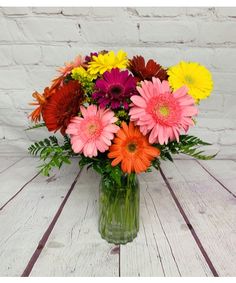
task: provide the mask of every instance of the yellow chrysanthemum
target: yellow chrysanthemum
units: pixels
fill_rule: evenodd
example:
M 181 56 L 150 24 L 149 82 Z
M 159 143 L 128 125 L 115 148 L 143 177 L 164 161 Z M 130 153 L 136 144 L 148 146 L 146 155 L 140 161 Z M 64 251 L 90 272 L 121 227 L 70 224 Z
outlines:
M 169 76 L 168 80 L 171 86 L 175 91 L 184 85 L 188 87 L 188 94 L 192 96 L 197 103 L 200 99 L 205 99 L 211 94 L 213 87 L 213 83 L 211 74 L 207 68 L 197 63 L 193 62 L 186 62 L 182 61 L 176 65 L 169 68 L 167 72 Z
M 92 80 L 96 79 L 96 75 L 92 75 L 82 67 L 80 66 L 81 67 L 74 68 L 72 71 L 72 75 L 71 75 L 73 79 L 77 80 L 81 80 L 79 79 L 84 78 L 88 80 L 89 81 L 94 81 Z
M 97 56 L 93 56 L 91 62 L 89 62 L 89 66 L 88 71 L 91 75 L 102 74 L 107 71 L 112 69 L 113 68 L 117 68 L 121 69 L 126 68 L 128 64 L 128 60 L 127 55 L 124 51 L 120 50 L 115 56 L 114 50 L 104 54 L 100 54 Z

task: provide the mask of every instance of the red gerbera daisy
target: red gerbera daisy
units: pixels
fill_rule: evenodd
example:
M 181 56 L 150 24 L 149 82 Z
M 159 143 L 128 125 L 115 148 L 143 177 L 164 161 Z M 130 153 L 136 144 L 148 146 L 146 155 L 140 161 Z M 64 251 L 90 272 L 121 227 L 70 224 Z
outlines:
M 147 64 L 145 64 L 145 60 L 144 57 L 140 56 L 135 56 L 130 60 L 129 61 L 129 69 L 138 80 L 139 81 L 148 80 L 152 80 L 152 76 L 153 77 L 159 78 L 162 82 L 162 80 L 167 80 L 168 76 L 166 70 L 160 65 L 153 60 L 152 59 L 148 60 Z
M 70 121 L 73 116 L 77 116 L 83 96 L 83 92 L 80 84 L 76 81 L 69 81 L 68 83 L 63 85 L 61 88 L 56 91 L 54 95 L 51 96 L 45 105 L 42 112 L 45 123 L 49 131 L 56 131 L 60 129 L 61 133 L 65 136 L 65 131 Z
M 28 104 L 30 105 L 37 106 L 37 108 L 33 110 L 33 111 L 29 116 L 30 119 L 31 117 L 32 122 L 38 123 L 41 119 L 41 116 L 43 108 L 46 103 L 48 99 L 55 91 L 56 90 L 48 87 L 47 87 L 43 90 L 45 91 L 41 94 L 36 91 L 31 95 L 37 100 Z

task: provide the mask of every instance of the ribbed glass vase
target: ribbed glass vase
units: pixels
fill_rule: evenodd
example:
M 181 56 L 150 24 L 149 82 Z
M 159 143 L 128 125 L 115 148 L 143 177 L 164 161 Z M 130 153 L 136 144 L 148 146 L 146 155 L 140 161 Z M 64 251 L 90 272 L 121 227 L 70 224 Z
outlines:
M 139 182 L 136 174 L 132 173 L 130 174 L 126 174 L 121 177 L 120 184 L 109 182 L 102 178 L 100 183 L 99 204 L 99 230 L 101 237 L 110 243 L 120 244 L 124 244 L 131 241 L 136 237 L 139 230 L 139 212 L 140 190 Z

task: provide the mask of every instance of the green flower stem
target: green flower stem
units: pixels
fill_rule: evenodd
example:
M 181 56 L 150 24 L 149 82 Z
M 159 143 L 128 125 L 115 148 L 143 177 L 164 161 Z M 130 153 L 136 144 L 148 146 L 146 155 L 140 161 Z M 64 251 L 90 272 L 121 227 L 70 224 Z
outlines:
M 124 244 L 128 242 L 133 240 L 136 236 L 139 229 L 139 184 L 137 178 L 135 174 L 130 174 L 121 177 L 121 186 L 118 186 L 117 183 L 105 183 L 103 179 L 101 180 L 100 187 L 99 212 L 99 231 L 102 237 L 108 241 L 117 244 Z

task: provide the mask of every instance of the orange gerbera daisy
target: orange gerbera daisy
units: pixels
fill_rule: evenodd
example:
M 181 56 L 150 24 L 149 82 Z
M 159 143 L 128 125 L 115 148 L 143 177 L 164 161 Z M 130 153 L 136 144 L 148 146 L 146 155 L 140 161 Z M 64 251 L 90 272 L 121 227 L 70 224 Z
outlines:
M 121 168 L 123 172 L 130 173 L 132 172 L 139 173 L 146 171 L 151 164 L 151 161 L 156 157 L 160 155 L 160 150 L 150 145 L 146 136 L 145 136 L 140 132 L 139 128 L 134 126 L 134 125 L 131 121 L 128 127 L 125 122 L 122 122 L 121 127 L 116 136 L 114 140 L 114 144 L 109 148 L 108 158 L 115 158 L 110 165 L 115 166 L 121 162 Z
M 73 62 L 69 62 L 64 64 L 64 66 L 59 68 L 58 71 L 60 74 L 61 75 L 52 80 L 52 84 L 53 83 L 51 87 L 52 89 L 57 88 L 57 89 L 62 86 L 63 86 L 64 81 L 66 77 L 70 74 L 71 74 L 72 70 L 77 67 L 81 66 L 85 68 L 89 67 L 88 66 L 87 63 L 86 63 L 84 58 L 80 55 L 78 55 Z
M 52 91 L 54 89 L 58 89 L 63 86 L 64 80 L 65 79 L 63 75 L 62 75 L 58 77 L 57 76 L 54 80 L 53 78 L 51 87 Z

